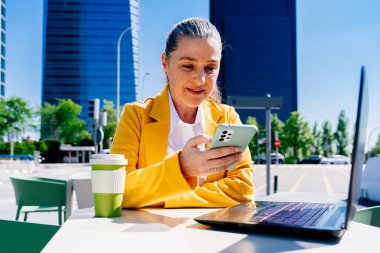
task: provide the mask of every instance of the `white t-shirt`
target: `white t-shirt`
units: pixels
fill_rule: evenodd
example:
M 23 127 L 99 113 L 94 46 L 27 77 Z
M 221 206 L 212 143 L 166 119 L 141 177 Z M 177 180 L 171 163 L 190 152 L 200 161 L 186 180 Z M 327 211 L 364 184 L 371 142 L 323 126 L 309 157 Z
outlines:
M 168 90 L 169 95 L 170 117 L 170 123 L 169 138 L 168 143 L 167 154 L 170 154 L 178 150 L 183 148 L 189 139 L 199 135 L 203 134 L 205 129 L 205 123 L 203 109 L 201 104 L 198 107 L 197 113 L 194 124 L 189 124 L 182 121 L 179 116 L 175 108 L 169 91 Z M 198 147 L 204 149 L 206 145 L 203 144 Z M 208 176 L 201 176 L 200 178 L 206 179 Z
M 204 133 L 205 125 L 204 115 L 202 106 L 199 104 L 196 117 L 194 124 L 189 124 L 182 121 L 179 116 L 175 108 L 169 91 L 169 95 L 170 119 L 170 123 L 169 138 L 168 145 L 167 154 L 170 154 L 180 149 L 183 149 L 184 146 L 189 139 Z M 204 145 L 199 148 L 204 148 Z

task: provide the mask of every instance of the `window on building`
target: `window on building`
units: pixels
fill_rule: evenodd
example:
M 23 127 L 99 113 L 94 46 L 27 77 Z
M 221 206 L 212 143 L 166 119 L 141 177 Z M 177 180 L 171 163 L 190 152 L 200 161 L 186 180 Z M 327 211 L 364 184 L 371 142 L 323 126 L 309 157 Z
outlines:
M 3 17 L 6 17 L 6 12 L 5 7 L 2 6 L 1 9 L 1 13 Z
M 1 71 L 1 82 L 5 83 L 5 72 Z
M 1 69 L 5 70 L 5 61 L 2 57 L 1 62 Z

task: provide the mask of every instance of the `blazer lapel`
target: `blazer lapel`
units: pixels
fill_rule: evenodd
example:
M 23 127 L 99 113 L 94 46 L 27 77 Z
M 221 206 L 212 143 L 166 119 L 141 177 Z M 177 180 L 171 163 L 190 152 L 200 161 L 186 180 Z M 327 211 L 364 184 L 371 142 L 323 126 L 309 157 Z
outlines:
M 212 137 L 214 134 L 218 125 L 218 123 L 220 119 L 222 116 L 222 112 L 216 108 L 214 107 L 210 101 L 206 100 L 203 104 L 204 115 L 206 124 L 205 134 L 206 134 Z M 208 148 L 208 145 L 205 146 Z
M 155 97 L 154 102 L 151 109 L 149 113 L 149 117 L 153 119 L 153 122 L 148 123 L 143 126 L 144 142 L 146 161 L 146 166 L 148 166 L 159 162 L 163 160 L 167 153 L 168 140 L 170 119 L 170 112 L 168 98 L 168 86 L 165 87 L 158 96 Z
M 143 144 L 145 148 L 146 166 L 148 166 L 159 162 L 163 160 L 167 153 L 168 140 L 170 125 L 170 111 L 168 97 L 168 85 L 166 85 L 159 95 L 155 97 L 154 102 L 148 116 L 154 121 L 144 124 L 142 131 L 143 131 Z M 222 116 L 222 112 L 209 101 L 205 100 L 203 103 L 204 114 L 206 126 L 205 134 L 212 136 L 216 130 L 218 123 Z

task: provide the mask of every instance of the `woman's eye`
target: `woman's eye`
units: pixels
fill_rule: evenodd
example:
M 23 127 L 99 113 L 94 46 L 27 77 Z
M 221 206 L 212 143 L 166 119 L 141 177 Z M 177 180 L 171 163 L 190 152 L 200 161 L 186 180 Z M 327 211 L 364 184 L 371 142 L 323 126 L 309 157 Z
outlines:
M 192 70 L 193 68 L 193 66 L 191 65 L 183 65 L 182 67 L 186 70 Z
M 209 72 L 215 72 L 217 68 L 216 66 L 208 66 L 207 68 L 206 66 L 206 71 Z

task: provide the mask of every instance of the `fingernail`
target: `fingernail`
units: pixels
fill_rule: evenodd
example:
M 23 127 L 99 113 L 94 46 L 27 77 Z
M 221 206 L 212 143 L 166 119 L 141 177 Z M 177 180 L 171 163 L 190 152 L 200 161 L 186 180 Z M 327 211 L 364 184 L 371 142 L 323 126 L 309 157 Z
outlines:
M 240 152 L 240 148 L 238 147 L 236 147 L 235 150 L 235 152 Z

